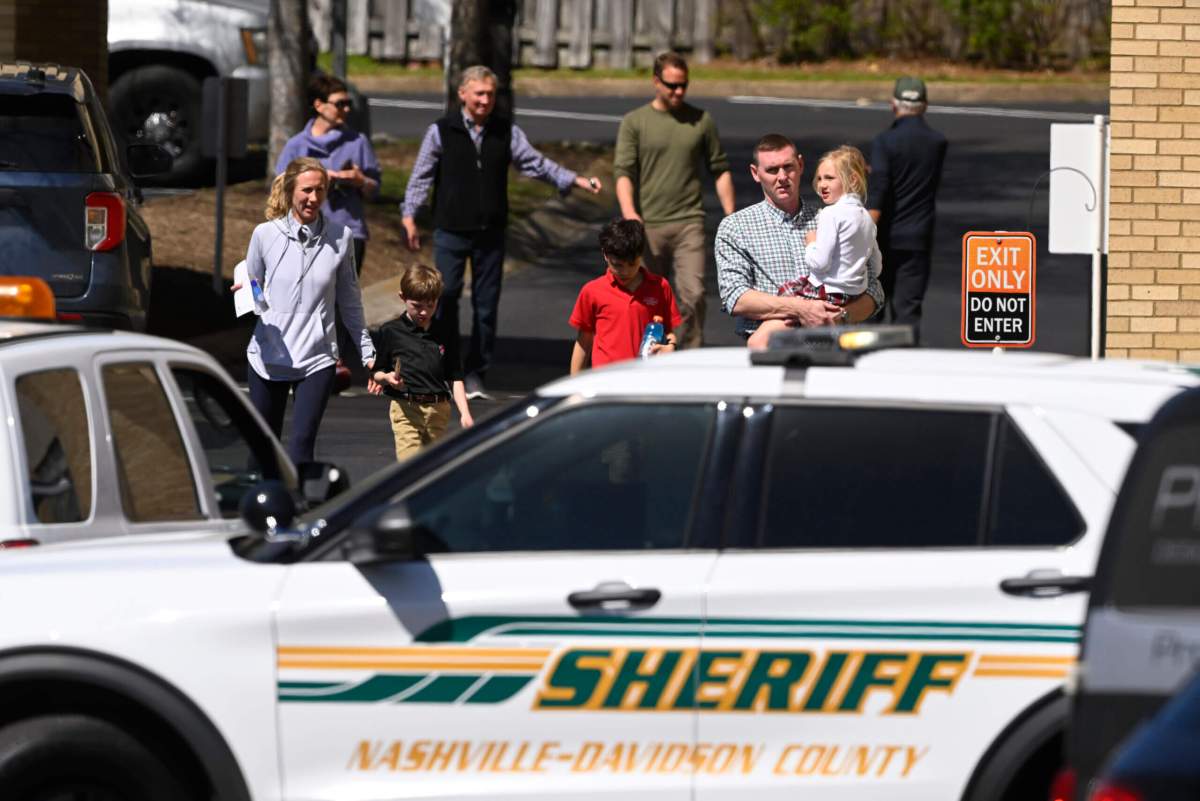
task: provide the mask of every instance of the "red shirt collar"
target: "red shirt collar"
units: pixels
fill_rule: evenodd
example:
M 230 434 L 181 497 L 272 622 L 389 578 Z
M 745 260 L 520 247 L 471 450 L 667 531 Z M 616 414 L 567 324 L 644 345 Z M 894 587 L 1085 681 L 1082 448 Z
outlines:
M 631 291 L 626 289 L 618 280 L 614 273 L 610 270 L 606 268 L 605 272 L 608 277 L 610 285 L 622 291 L 633 294 L 642 287 L 651 275 L 646 267 L 643 265 L 639 267 L 639 272 L 642 277 L 642 281 L 635 290 Z

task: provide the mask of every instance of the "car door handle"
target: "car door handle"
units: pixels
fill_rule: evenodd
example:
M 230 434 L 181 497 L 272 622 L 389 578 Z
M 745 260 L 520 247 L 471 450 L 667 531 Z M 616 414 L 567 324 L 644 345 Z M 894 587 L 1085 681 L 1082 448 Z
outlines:
M 661 598 L 661 591 L 654 588 L 633 588 L 626 585 L 601 585 L 592 590 L 571 592 L 567 597 L 568 604 L 577 609 L 584 610 L 617 608 L 634 610 L 652 608 Z
M 1030 575 L 1018 578 L 1009 578 L 1001 580 L 999 586 L 1004 593 L 1016 596 L 1042 598 L 1055 597 L 1080 592 L 1090 591 L 1093 576 L 1066 575 L 1058 574 L 1056 575 Z

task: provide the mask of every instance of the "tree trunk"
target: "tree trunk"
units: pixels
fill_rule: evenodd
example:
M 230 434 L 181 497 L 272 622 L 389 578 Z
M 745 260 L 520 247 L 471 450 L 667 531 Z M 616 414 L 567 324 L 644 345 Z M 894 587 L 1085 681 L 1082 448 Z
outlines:
M 301 130 L 308 117 L 306 89 L 311 61 L 309 50 L 311 38 L 306 9 L 306 0 L 271 0 L 268 27 L 269 66 L 271 83 L 270 96 L 270 128 L 267 169 L 268 177 L 274 176 L 276 159 L 290 137 Z
M 448 113 L 459 107 L 457 91 L 463 69 L 475 65 L 484 65 L 493 70 L 498 77 L 496 113 L 510 118 L 514 108 L 511 80 L 513 53 L 513 30 L 516 12 L 516 0 L 454 0 L 451 13 L 450 51 L 446 75 L 446 108 Z

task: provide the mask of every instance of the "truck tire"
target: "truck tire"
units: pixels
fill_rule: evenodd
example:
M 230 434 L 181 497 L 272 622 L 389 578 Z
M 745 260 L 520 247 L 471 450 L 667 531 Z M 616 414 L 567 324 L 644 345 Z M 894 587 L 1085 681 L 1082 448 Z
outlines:
M 182 183 L 198 181 L 202 176 L 206 161 L 201 155 L 201 112 L 202 96 L 200 82 L 191 74 L 179 68 L 160 64 L 152 64 L 131 69 L 121 74 L 112 84 L 109 97 L 114 129 L 123 146 L 134 143 L 161 144 L 175 158 L 170 173 L 156 178 L 152 183 Z
M 137 740 L 119 728 L 103 720 L 81 715 L 62 714 L 37 717 L 16 722 L 0 730 L 0 787 L 4 787 L 4 797 L 16 801 L 52 801 L 63 798 L 83 797 L 93 801 L 159 801 L 194 798 L 174 778 L 165 764 Z

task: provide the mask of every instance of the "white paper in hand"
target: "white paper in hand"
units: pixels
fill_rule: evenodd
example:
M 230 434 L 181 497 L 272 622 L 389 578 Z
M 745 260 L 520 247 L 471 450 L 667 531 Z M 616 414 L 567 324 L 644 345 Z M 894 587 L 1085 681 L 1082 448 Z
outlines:
M 262 313 L 256 307 L 246 261 L 242 260 L 234 267 L 233 284 L 241 286 L 234 293 L 235 314 L 239 317 L 249 312 Z

